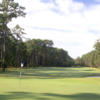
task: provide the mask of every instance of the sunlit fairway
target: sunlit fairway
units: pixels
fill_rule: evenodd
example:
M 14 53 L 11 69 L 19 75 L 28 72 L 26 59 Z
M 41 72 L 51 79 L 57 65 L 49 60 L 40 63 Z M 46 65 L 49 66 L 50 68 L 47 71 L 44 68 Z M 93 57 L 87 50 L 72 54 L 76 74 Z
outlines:
M 100 76 L 100 70 L 96 69 L 88 68 L 73 68 L 49 67 L 38 67 L 40 68 L 28 69 L 22 69 L 22 76 L 21 78 L 19 77 L 20 69 L 7 69 L 7 72 L 4 73 L 0 72 L 0 100 L 100 100 L 100 78 L 90 77 L 93 76 Z

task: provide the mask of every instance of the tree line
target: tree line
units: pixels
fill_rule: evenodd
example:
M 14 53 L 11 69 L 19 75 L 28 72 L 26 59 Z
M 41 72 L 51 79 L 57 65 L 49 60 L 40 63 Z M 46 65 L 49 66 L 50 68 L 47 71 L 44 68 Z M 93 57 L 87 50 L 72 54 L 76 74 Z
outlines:
M 23 40 L 19 40 L 12 35 L 10 35 L 6 37 L 6 49 L 7 49 L 5 53 L 5 62 L 7 66 L 19 67 L 21 62 L 21 60 L 24 64 L 24 66 L 32 67 L 45 66 L 72 66 L 74 64 L 74 60 L 68 55 L 68 52 L 62 49 L 57 48 L 53 47 L 53 41 L 49 40 L 34 39 L 26 41 L 26 42 L 21 41 Z M 2 64 L 2 60 L 0 57 L 0 65 Z M 1 48 L 1 44 L 2 45 L 0 41 L 0 48 Z M 0 56 L 2 56 L 2 52 L 1 54 L 0 52 Z M 1 42 L 1 38 L 0 40 Z M 1 49 L 0 50 L 1 53 Z
M 40 66 L 70 66 L 74 65 L 79 66 L 90 66 L 99 67 L 100 65 L 100 40 L 97 41 L 94 46 L 95 49 L 92 51 L 88 53 L 83 55 L 82 57 L 78 57 L 78 58 L 74 60 L 69 56 L 67 51 L 63 50 L 64 49 L 54 48 L 53 45 L 54 45 L 52 40 L 47 40 L 35 39 L 29 40 L 25 42 L 23 42 L 22 37 L 24 33 L 24 29 L 17 25 L 12 29 L 11 30 L 8 26 L 8 23 L 12 21 L 13 18 L 21 17 L 25 17 L 26 13 L 24 12 L 25 8 L 21 6 L 13 0 L 2 0 L 2 2 L 0 4 L 0 67 L 2 67 L 4 72 L 7 66 L 19 67 L 21 62 L 23 62 L 25 66 L 31 66 L 29 67 Z
M 2 0 L 2 2 L 0 4 L 0 65 L 3 69 L 4 72 L 7 66 L 14 66 L 16 67 L 21 65 L 19 64 L 23 61 L 25 66 L 70 66 L 72 65 L 74 61 L 73 60 L 68 54 L 65 50 L 56 48 L 53 47 L 53 42 L 50 40 L 44 40 L 38 39 L 28 40 L 27 42 L 23 42 L 22 37 L 23 33 L 24 34 L 23 30 L 25 30 L 18 25 L 17 25 L 12 29 L 11 30 L 8 26 L 8 23 L 12 21 L 13 18 L 22 17 L 23 17 L 27 14 L 24 12 L 25 8 L 21 6 L 13 0 Z
M 68 52 L 62 49 L 54 48 L 53 46 L 53 42 L 50 40 L 32 39 L 34 40 L 30 40 L 26 42 L 25 42 L 27 49 L 27 56 L 28 54 L 27 59 L 27 65 L 32 66 L 72 66 L 74 61 L 68 54 Z
M 82 57 L 78 57 L 75 61 L 75 64 L 81 66 L 94 67 L 100 67 L 100 39 L 98 40 L 97 40 L 94 46 L 94 50 L 91 51 L 86 54 L 85 53 Z

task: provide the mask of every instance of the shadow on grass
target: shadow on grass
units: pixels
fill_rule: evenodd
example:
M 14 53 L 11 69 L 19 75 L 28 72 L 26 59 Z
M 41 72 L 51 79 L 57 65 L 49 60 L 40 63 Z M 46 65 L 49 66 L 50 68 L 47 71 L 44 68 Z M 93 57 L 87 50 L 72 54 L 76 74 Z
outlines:
M 25 79 L 35 78 L 42 79 L 51 79 L 66 78 L 80 78 L 85 77 L 96 76 L 100 76 L 100 73 L 98 72 L 94 72 L 94 70 L 90 69 L 86 69 L 82 68 L 84 69 L 80 68 L 57 68 L 53 67 L 55 68 L 51 67 L 52 68 L 48 67 L 46 68 L 44 67 L 42 68 L 28 69 L 23 69 L 21 70 L 22 74 L 22 78 Z M 20 70 L 15 70 L 17 71 L 13 70 L 9 71 L 11 70 L 8 71 L 4 73 L 2 72 L 0 72 L 0 77 L 16 78 L 20 77 L 19 76 Z
M 19 100 L 23 100 L 23 99 L 27 100 L 31 99 L 32 100 L 48 100 L 50 99 L 45 96 L 44 98 L 42 94 L 33 93 L 29 92 L 9 92 L 8 95 L 0 95 L 0 100 L 13 100 L 14 99 Z
M 72 100 L 100 100 L 100 94 L 90 93 L 83 93 L 70 95 L 57 94 L 49 93 L 45 93 L 44 95 L 48 96 L 52 96 L 58 98 L 68 98 Z
M 23 100 L 23 99 L 27 100 L 31 99 L 32 100 L 53 100 L 51 99 L 56 100 L 54 99 L 59 100 L 57 99 L 61 100 L 59 99 L 63 100 L 67 100 L 65 99 L 70 100 L 100 100 L 100 94 L 90 93 L 84 93 L 69 95 L 58 94 L 50 93 L 38 93 L 24 92 L 10 92 L 6 95 L 0 95 L 0 100 L 14 100 L 12 99 L 20 100 L 18 99 Z

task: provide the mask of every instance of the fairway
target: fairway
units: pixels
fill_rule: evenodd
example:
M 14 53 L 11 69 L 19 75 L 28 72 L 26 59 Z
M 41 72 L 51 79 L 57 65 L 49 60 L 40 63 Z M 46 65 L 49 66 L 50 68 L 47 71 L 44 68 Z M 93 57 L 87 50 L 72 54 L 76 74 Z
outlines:
M 90 76 L 100 76 L 100 70 L 95 69 L 91 68 L 74 68 L 48 67 L 39 67 L 32 69 L 33 68 L 23 69 L 21 70 L 22 72 L 22 76 L 20 79 L 19 73 L 20 73 L 20 69 L 7 69 L 7 72 L 4 73 L 0 72 L 0 100 L 100 100 L 100 78 L 93 78 Z

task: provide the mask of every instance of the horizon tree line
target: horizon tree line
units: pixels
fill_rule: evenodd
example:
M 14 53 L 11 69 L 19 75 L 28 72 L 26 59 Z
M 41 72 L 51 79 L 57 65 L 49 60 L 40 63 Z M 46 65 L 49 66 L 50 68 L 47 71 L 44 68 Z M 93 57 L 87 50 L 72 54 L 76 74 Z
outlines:
M 94 67 L 100 67 L 100 39 L 98 39 L 94 45 L 94 50 L 91 51 L 85 54 L 81 57 L 78 57 L 75 61 L 75 63 L 78 67 L 80 65 L 81 66 Z
M 1 66 L 3 71 L 5 71 L 6 66 L 12 66 L 16 67 L 20 66 L 20 62 L 23 61 L 26 67 L 27 66 L 71 66 L 73 64 L 73 60 L 68 54 L 65 50 L 56 48 L 53 47 L 53 42 L 50 40 L 46 40 L 36 39 L 30 40 L 26 42 L 23 42 L 22 37 L 23 33 L 24 35 L 23 29 L 18 25 L 15 26 L 12 31 L 8 26 L 7 26 L 9 22 L 11 22 L 13 18 L 22 17 L 23 17 L 27 14 L 24 12 L 25 8 L 21 6 L 13 0 L 2 0 L 2 2 L 0 4 L 0 66 Z

